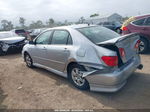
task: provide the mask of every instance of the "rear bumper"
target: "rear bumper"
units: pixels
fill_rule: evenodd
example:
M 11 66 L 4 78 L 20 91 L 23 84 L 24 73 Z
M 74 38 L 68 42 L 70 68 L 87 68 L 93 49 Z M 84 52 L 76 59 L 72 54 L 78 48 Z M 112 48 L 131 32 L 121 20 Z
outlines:
M 94 74 L 90 75 L 89 74 L 86 78 L 88 81 L 90 86 L 90 90 L 93 91 L 98 91 L 109 92 L 113 92 L 117 91 L 122 88 L 125 84 L 127 79 L 137 68 L 140 64 L 140 58 L 137 54 L 137 56 L 133 58 L 127 63 L 120 68 L 117 69 L 112 72 L 108 72 L 110 71 L 104 73 L 100 73 L 100 71 L 99 71 Z

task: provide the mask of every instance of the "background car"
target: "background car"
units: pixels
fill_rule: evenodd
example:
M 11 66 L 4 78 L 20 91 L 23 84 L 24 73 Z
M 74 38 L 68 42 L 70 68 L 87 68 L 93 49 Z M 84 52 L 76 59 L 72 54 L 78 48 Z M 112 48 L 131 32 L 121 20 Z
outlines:
M 97 25 L 100 25 L 104 27 L 108 28 L 120 34 L 122 32 L 121 28 L 122 24 L 120 22 L 116 21 L 110 21 L 106 22 L 102 22 Z
M 32 32 L 30 34 L 31 40 L 32 40 L 43 31 L 47 28 L 41 28 L 39 29 L 32 29 Z
M 126 79 L 138 68 L 142 68 L 142 65 L 140 65 L 140 58 L 138 52 L 139 39 L 139 35 L 135 34 L 128 35 L 124 36 L 121 36 L 115 32 L 107 28 L 99 26 L 84 24 L 86 25 L 78 25 L 59 27 L 49 29 L 43 32 L 37 36 L 34 40 L 29 42 L 29 44 L 26 44 L 23 48 L 22 54 L 27 66 L 31 68 L 34 66 L 40 67 L 46 69 L 59 75 L 68 78 L 73 85 L 78 88 L 83 90 L 88 89 L 95 91 L 115 92 L 116 91 L 123 87 L 126 82 Z
M 29 34 L 26 30 L 22 29 L 13 29 L 15 30 L 10 30 L 15 33 L 16 33 L 16 34 L 21 36 L 26 37 L 27 40 L 29 38 Z
M 13 32 L 9 32 L 11 31 L 7 32 L 0 32 L 0 55 L 7 53 L 8 51 L 15 50 L 21 50 L 26 43 L 26 41 L 25 37 L 19 36 Z
M 139 33 L 140 37 L 141 37 L 141 41 L 139 49 L 140 51 L 140 53 L 144 53 L 149 49 L 150 45 L 150 15 L 144 15 L 142 16 L 138 16 L 129 18 L 128 20 L 124 22 L 124 25 L 123 23 L 121 30 L 122 28 L 122 32 L 123 36 L 125 34 L 133 33 L 135 32 Z

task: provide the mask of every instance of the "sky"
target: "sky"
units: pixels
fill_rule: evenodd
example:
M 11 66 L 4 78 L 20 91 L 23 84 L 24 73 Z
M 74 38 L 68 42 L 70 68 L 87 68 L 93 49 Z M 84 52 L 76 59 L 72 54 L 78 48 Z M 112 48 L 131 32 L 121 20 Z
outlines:
M 40 20 L 45 21 L 49 19 L 49 18 L 53 18 L 56 21 L 60 21 L 62 22 L 66 20 L 71 21 L 76 21 L 82 16 L 84 16 L 84 18 L 89 18 L 90 15 L 94 13 L 98 13 L 100 15 L 109 15 L 115 13 L 117 13 L 123 16 L 132 16 L 140 14 L 145 14 L 150 13 L 150 0 L 0 0 L 0 20 L 5 19 L 11 20 L 11 21 L 16 24 L 19 19 L 19 17 L 23 17 L 26 18 L 26 22 L 29 23 L 32 21 Z

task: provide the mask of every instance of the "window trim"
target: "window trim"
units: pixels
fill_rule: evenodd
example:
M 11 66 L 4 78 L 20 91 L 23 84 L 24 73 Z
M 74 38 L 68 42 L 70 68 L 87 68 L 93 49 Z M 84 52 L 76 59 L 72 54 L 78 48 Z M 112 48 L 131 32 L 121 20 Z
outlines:
M 150 25 L 146 25 L 147 20 L 150 19 L 150 16 L 148 16 L 145 21 L 143 26 L 148 27 L 150 27 Z
M 138 19 L 137 19 L 131 22 L 130 23 L 135 26 L 141 27 L 145 26 L 143 27 L 147 27 L 149 26 L 145 25 L 145 23 L 148 17 L 149 19 L 150 16 L 146 17 L 145 17 Z M 143 23 L 143 25 L 137 25 L 132 22 L 134 22 L 142 19 L 145 19 Z
M 53 35 L 54 30 L 47 30 L 43 32 L 38 35 L 33 41 L 33 43 L 34 41 L 36 45 L 50 45 L 51 43 L 52 33 Z M 49 31 L 52 31 L 51 35 L 49 37 L 49 43 L 47 44 L 38 44 L 36 43 L 37 39 L 44 33 Z
M 52 35 L 51 36 L 50 45 L 68 45 L 66 46 L 70 45 L 73 45 L 73 40 L 71 35 L 69 31 L 65 29 L 54 29 Z M 53 36 L 55 31 L 65 31 L 70 35 L 68 35 L 66 44 L 52 44 L 52 42 Z M 70 36 L 72 43 L 70 44 L 68 44 L 69 36 Z

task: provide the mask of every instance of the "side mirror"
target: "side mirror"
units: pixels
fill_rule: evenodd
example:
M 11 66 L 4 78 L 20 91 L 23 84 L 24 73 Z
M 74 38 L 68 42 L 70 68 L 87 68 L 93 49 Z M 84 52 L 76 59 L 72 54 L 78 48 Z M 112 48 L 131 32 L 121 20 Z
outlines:
M 33 41 L 29 41 L 29 44 L 35 45 L 35 42 Z

